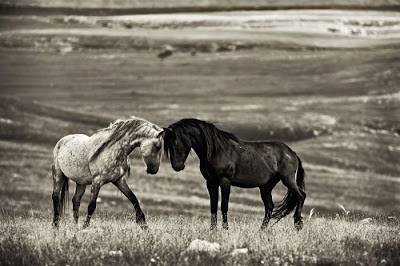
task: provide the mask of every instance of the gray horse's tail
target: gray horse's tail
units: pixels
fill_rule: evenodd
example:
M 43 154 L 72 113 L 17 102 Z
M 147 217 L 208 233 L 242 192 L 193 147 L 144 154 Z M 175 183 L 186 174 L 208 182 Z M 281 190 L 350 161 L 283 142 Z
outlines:
M 59 208 L 60 212 L 59 212 L 61 217 L 64 213 L 65 215 L 66 208 L 66 204 L 68 209 L 69 199 L 69 180 L 67 177 L 62 188 L 61 193 L 61 198 Z
M 272 218 L 276 218 L 279 220 L 278 221 L 289 214 L 294 210 L 298 203 L 298 197 L 293 192 L 289 190 L 285 196 L 281 204 L 276 208 L 272 214 Z M 298 162 L 298 166 L 296 178 L 296 183 L 301 193 L 304 195 L 305 187 L 305 172 L 303 167 L 300 158 L 296 155 Z

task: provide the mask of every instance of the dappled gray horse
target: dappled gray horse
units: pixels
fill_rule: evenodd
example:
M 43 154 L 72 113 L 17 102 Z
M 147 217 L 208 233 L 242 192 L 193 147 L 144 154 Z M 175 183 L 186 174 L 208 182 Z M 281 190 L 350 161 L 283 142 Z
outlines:
M 76 191 L 72 200 L 73 204 L 73 215 L 76 222 L 78 221 L 80 201 L 84 193 L 87 185 L 91 185 L 90 201 L 89 201 L 87 218 L 84 226 L 88 226 L 92 215 L 96 207 L 96 201 L 100 188 L 105 184 L 111 182 L 130 200 L 136 211 L 136 222 L 143 227 L 146 227 L 145 217 L 143 213 L 136 197 L 127 184 L 126 178 L 130 172 L 130 167 L 129 154 L 137 147 L 139 147 L 141 155 L 147 167 L 147 173 L 156 174 L 159 168 L 162 155 L 163 137 L 163 132 L 162 128 L 143 119 L 135 117 L 125 120 L 118 120 L 113 123 L 107 128 L 100 130 L 91 136 L 80 134 L 67 135 L 58 141 L 54 148 L 52 172 L 53 180 L 53 192 L 52 196 L 54 211 L 53 224 L 58 227 L 60 212 L 63 208 L 66 194 L 68 195 L 68 178 L 76 182 Z
M 184 169 L 186 160 L 191 149 L 195 151 L 200 160 L 200 170 L 207 183 L 207 188 L 210 196 L 211 212 L 211 229 L 216 228 L 219 191 L 220 186 L 222 195 L 221 206 L 223 222 L 223 228 L 228 229 L 227 212 L 231 186 L 246 188 L 259 187 L 262 199 L 265 206 L 265 216 L 261 228 L 265 229 L 271 217 L 280 219 L 295 210 L 294 217 L 295 228 L 301 229 L 303 224 L 301 213 L 306 195 L 304 182 L 305 174 L 301 160 L 286 144 L 276 141 L 266 141 L 252 142 L 240 140 L 233 134 L 219 130 L 211 123 L 195 119 L 183 119 L 167 127 L 164 140 L 166 154 L 170 156 L 170 160 L 174 170 L 179 171 Z M 289 189 L 281 205 L 274 210 L 274 205 L 271 194 L 272 190 L 280 180 Z

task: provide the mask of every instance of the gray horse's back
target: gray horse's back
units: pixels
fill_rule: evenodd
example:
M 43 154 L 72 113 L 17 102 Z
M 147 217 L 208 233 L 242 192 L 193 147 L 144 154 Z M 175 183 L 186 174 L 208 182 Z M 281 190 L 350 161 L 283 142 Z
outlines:
M 88 147 L 88 144 L 90 137 L 86 135 L 82 134 L 74 134 L 63 137 L 59 140 L 54 149 L 53 155 L 54 157 L 54 166 L 59 169 L 63 172 L 65 176 L 80 184 L 85 184 L 90 183 L 90 173 L 88 169 L 88 162 L 90 147 Z

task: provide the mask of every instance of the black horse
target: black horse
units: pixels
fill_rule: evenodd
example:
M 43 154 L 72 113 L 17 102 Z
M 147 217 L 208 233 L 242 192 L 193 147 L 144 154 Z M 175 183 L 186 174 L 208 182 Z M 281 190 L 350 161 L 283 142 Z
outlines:
M 280 219 L 293 211 L 295 207 L 294 222 L 296 228 L 300 230 L 303 226 L 301 212 L 306 197 L 304 181 L 305 175 L 300 158 L 285 143 L 275 141 L 252 142 L 239 140 L 235 135 L 220 130 L 211 123 L 195 119 L 183 119 L 169 126 L 166 130 L 164 142 L 165 153 L 170 156 L 171 165 L 176 172 L 184 169 L 186 160 L 192 147 L 200 160 L 200 170 L 207 182 L 207 188 L 210 196 L 211 210 L 211 229 L 216 228 L 219 191 L 217 187 L 221 187 L 222 198 L 221 206 L 223 221 L 223 228 L 228 229 L 227 211 L 231 185 L 244 188 L 250 188 L 259 187 L 261 196 L 265 207 L 265 217 L 260 229 L 265 229 L 271 217 Z M 289 189 L 281 205 L 274 210 L 274 205 L 271 194 L 272 190 L 280 180 Z

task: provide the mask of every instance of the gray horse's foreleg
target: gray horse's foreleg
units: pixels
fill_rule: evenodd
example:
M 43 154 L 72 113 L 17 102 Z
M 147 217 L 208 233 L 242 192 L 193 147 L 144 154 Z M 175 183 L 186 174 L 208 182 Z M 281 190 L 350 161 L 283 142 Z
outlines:
M 127 183 L 125 176 L 123 176 L 113 183 L 130 201 L 132 204 L 136 212 L 136 223 L 140 225 L 143 229 L 147 228 L 145 217 L 145 216 L 141 208 L 138 200 L 134 193 L 132 192 Z
M 94 178 L 92 182 L 90 198 L 88 208 L 88 213 L 87 218 L 84 224 L 84 227 L 88 227 L 90 223 L 91 217 L 94 212 L 96 208 L 96 203 L 100 188 L 104 183 L 104 182 L 101 177 L 102 176 L 98 176 Z
M 221 188 L 221 193 L 222 197 L 221 202 L 221 208 L 223 223 L 223 228 L 227 230 L 229 226 L 228 225 L 228 218 L 227 218 L 229 199 L 230 194 L 231 184 L 230 180 L 226 178 L 222 178 L 220 186 Z
M 210 229 L 213 230 L 216 228 L 217 224 L 217 220 L 218 200 L 219 195 L 218 191 L 218 187 L 219 187 L 218 183 L 211 181 L 207 180 L 207 188 L 209 193 L 210 199 L 211 222 L 211 224 Z
M 76 189 L 75 194 L 72 200 L 73 206 L 73 216 L 76 223 L 78 222 L 79 214 L 79 210 L 81 199 L 85 192 L 86 186 L 87 185 L 84 185 L 76 184 Z

